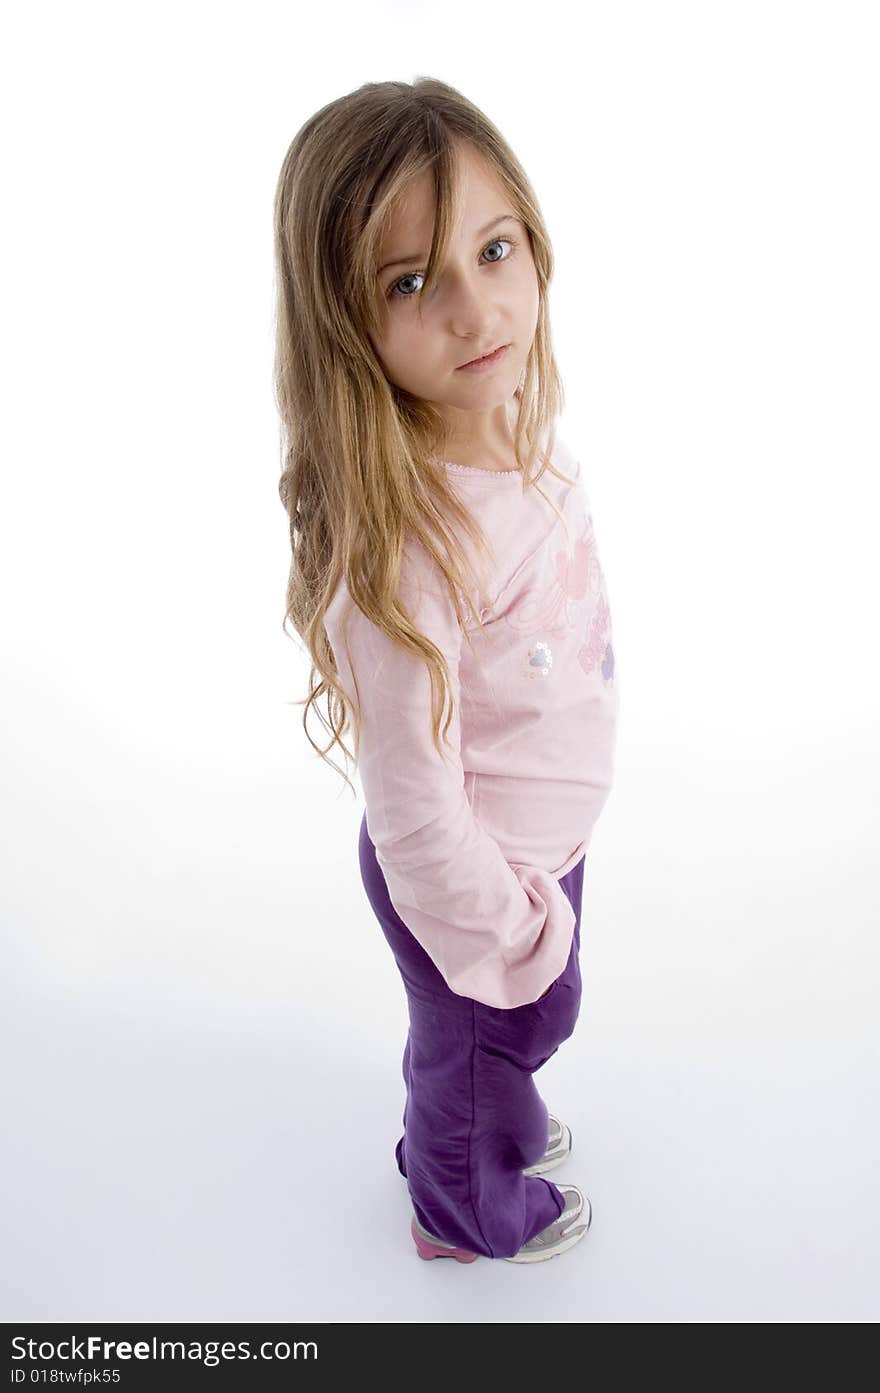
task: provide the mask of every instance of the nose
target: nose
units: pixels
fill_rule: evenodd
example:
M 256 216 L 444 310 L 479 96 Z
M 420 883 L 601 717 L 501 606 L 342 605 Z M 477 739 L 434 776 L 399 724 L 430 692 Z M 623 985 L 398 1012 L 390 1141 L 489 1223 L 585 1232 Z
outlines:
M 493 339 L 492 331 L 497 318 L 492 301 L 492 293 L 485 280 L 481 282 L 477 272 L 473 272 L 448 270 L 442 284 L 450 330 L 456 337 L 476 343 L 486 343 Z

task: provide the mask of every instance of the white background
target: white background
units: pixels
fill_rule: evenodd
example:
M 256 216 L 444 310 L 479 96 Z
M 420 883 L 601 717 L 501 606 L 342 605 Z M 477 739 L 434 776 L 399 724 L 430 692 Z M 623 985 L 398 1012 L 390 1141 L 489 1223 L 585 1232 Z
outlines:
M 1 93 L 4 136 L 2 629 L 3 1249 L 2 1320 L 873 1322 L 878 1319 L 878 624 L 878 19 L 875 5 L 848 3 L 445 4 L 333 4 L 20 6 L 6 22 Z M 313 110 L 366 81 L 440 76 L 482 106 L 513 146 L 535 186 L 557 257 L 550 309 L 567 404 L 560 431 L 582 461 L 612 608 L 621 707 L 616 783 L 588 853 L 583 925 L 584 1004 L 576 1032 L 535 1080 L 574 1133 L 574 1155 L 552 1178 L 581 1185 L 595 1206 L 589 1238 L 550 1264 L 419 1262 L 408 1231 L 410 1204 L 392 1152 L 401 1130 L 406 1003 L 400 977 L 361 888 L 355 848 L 362 807 L 312 751 L 300 724 L 309 662 L 282 627 L 289 550 L 273 389 L 271 198 L 286 146 Z

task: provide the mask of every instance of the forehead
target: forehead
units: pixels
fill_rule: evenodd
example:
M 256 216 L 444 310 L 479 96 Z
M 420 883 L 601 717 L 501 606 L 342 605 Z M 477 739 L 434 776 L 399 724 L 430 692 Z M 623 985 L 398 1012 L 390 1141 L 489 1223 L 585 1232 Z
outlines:
M 452 192 L 453 206 L 452 210 L 453 222 L 466 230 L 470 225 L 479 226 L 497 211 L 499 197 L 504 201 L 506 191 L 491 165 L 475 150 L 465 147 L 456 153 Z M 408 186 L 406 191 L 390 209 L 382 240 L 382 253 L 395 249 L 397 237 L 404 233 L 422 233 L 427 247 L 435 218 L 435 208 L 433 179 L 429 170 L 423 170 Z

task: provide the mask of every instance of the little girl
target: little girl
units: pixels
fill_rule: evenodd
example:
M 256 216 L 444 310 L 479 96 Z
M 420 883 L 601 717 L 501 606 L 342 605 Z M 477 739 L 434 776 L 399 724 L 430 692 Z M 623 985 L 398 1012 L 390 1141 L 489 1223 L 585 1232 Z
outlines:
M 564 395 L 551 346 L 547 299 L 554 255 L 528 178 L 500 133 L 467 98 L 437 79 L 414 82 L 369 83 L 321 108 L 298 132 L 285 156 L 274 199 L 277 302 L 276 392 L 286 442 L 280 493 L 289 515 L 292 549 L 287 615 L 307 645 L 313 665 L 303 719 L 307 737 L 323 759 L 336 742 L 357 763 L 365 799 L 358 858 L 365 892 L 403 978 L 410 1022 L 402 1063 L 407 1096 L 395 1158 L 412 1202 L 411 1231 L 419 1256 L 539 1262 L 565 1251 L 588 1232 L 592 1208 L 580 1188 L 543 1179 L 571 1150 L 571 1129 L 549 1113 L 531 1077 L 574 1031 L 581 1001 L 580 914 L 586 849 L 611 787 L 618 701 L 608 600 L 579 464 L 555 433 Z M 308 709 L 326 693 L 331 742 L 321 751 L 307 732 Z M 352 728 L 354 755 L 341 738 Z

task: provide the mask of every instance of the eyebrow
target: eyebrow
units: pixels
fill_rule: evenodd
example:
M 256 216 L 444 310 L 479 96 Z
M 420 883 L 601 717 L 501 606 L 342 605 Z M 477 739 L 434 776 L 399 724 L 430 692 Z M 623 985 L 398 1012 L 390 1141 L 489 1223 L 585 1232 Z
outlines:
M 397 258 L 384 264 L 376 274 L 381 275 L 387 270 L 398 265 L 405 264 L 427 259 L 427 253 L 423 252 Z M 512 221 L 518 221 L 517 215 L 510 213 L 506 213 L 492 219 L 481 229 L 475 234 L 478 238 L 484 236 L 494 227 L 502 223 Z

